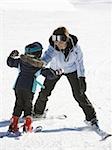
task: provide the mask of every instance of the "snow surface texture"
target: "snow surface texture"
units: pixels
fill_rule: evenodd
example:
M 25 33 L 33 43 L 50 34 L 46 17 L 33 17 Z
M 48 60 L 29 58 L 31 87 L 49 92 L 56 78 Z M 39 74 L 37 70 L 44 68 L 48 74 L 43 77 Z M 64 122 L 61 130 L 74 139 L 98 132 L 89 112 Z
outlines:
M 111 56 L 111 19 L 110 15 L 111 11 L 111 4 L 105 0 L 105 3 L 98 4 L 91 5 L 90 3 L 86 3 L 86 5 L 79 4 L 75 5 L 74 1 L 70 0 L 70 1 L 65 0 L 57 1 L 53 0 L 39 1 L 34 0 L 27 2 L 24 0 L 15 1 L 13 0 L 0 0 L 0 39 L 1 43 L 0 58 L 0 66 L 1 70 L 0 79 L 0 132 L 4 132 L 8 129 L 8 125 L 7 120 L 9 120 L 11 116 L 15 101 L 14 93 L 12 88 L 17 76 L 18 72 L 16 69 L 9 68 L 6 64 L 6 59 L 10 52 L 14 49 L 18 49 L 20 53 L 24 53 L 24 49 L 25 45 L 35 41 L 40 41 L 43 45 L 46 50 L 48 46 L 48 39 L 54 29 L 61 25 L 65 26 L 69 29 L 70 33 L 77 35 L 81 47 L 84 55 L 84 60 L 86 71 L 86 77 L 88 88 L 86 93 L 93 104 L 96 110 L 99 121 L 100 127 L 108 132 L 112 132 L 112 126 L 111 88 Z M 73 131 L 65 132 L 62 131 L 58 132 L 42 133 L 34 134 L 30 134 L 22 136 L 19 140 L 12 138 L 6 138 L 0 139 L 0 150 L 34 150 L 36 149 L 41 150 L 111 150 L 112 148 L 111 137 L 106 140 L 107 141 L 101 142 L 99 141 L 100 137 L 93 132 L 83 131 Z M 57 84 L 48 102 L 47 107 L 49 110 L 48 115 L 66 114 L 68 118 L 64 120 L 54 120 L 38 121 L 33 123 L 33 126 L 42 125 L 46 129 L 57 129 L 67 127 L 65 128 L 82 127 L 86 125 L 83 122 L 84 118 L 84 114 L 76 102 L 73 98 L 69 84 L 66 78 L 63 76 Z M 38 87 L 35 96 L 34 103 L 40 89 L 40 87 Z M 44 79 L 41 75 L 38 80 L 42 82 Z
M 112 3 L 112 1 L 110 0 L 67 0 L 74 4 L 92 4 L 101 3 L 99 4 L 104 3 Z

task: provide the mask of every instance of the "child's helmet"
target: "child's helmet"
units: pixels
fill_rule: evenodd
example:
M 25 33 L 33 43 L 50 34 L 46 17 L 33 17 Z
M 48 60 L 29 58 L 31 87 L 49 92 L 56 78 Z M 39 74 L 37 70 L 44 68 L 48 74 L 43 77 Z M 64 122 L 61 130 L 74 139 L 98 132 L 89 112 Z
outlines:
M 40 57 L 41 56 L 43 47 L 41 43 L 37 42 L 33 42 L 35 43 L 30 44 L 25 47 L 25 54 L 29 54 L 34 55 Z

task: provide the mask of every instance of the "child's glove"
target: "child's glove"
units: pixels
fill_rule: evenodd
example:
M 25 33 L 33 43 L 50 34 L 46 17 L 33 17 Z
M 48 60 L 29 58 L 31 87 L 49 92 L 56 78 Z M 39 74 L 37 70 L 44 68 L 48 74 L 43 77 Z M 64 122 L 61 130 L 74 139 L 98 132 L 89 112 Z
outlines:
M 17 50 L 13 50 L 10 54 L 9 56 L 13 58 L 14 58 L 19 55 L 19 52 Z
M 45 68 L 41 70 L 41 74 L 45 77 L 47 78 L 45 79 L 51 80 L 55 79 L 59 77 L 59 75 L 56 75 L 56 71 L 52 70 L 54 69 L 49 68 Z
M 85 77 L 79 77 L 79 85 L 81 94 L 83 94 L 86 90 L 87 86 L 86 85 Z
M 25 62 L 26 62 L 35 67 L 42 68 L 44 64 L 45 63 L 41 60 L 31 57 L 27 55 L 20 55 L 20 59 Z

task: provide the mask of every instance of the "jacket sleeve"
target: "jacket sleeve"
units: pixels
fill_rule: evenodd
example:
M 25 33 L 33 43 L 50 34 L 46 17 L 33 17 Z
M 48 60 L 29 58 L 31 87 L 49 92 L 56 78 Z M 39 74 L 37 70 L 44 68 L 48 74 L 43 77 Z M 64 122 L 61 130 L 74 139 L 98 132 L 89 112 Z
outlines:
M 16 59 L 13 58 L 9 56 L 7 59 L 7 64 L 9 67 L 13 67 L 18 68 L 18 66 L 20 63 L 20 58 Z
M 85 71 L 83 61 L 83 54 L 79 45 L 77 43 L 75 51 L 76 59 L 77 71 L 78 77 L 85 77 Z
M 49 45 L 48 50 L 47 49 L 43 55 L 42 59 L 45 63 L 47 65 L 52 59 L 55 55 L 56 55 L 55 50 L 51 45 L 50 47 Z

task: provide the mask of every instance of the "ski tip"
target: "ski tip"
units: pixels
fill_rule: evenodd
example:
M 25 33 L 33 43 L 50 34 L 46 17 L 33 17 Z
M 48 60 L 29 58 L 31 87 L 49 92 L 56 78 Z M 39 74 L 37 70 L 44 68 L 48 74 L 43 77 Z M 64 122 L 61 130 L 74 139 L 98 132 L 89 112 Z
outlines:
M 67 118 L 67 115 L 63 114 L 61 115 L 60 115 L 54 118 L 54 119 L 57 118 L 58 119 L 62 119 L 62 120 Z
M 34 133 L 39 132 L 43 131 L 42 130 L 42 126 L 38 126 L 34 129 Z
M 112 136 L 112 134 L 107 134 L 107 135 L 103 137 L 100 141 L 103 141 L 107 139 L 107 138 Z
M 0 138 L 3 138 L 5 136 L 1 135 Z
M 67 118 L 67 115 L 64 115 L 65 118 Z
M 45 111 L 46 113 L 48 111 L 48 107 Z

